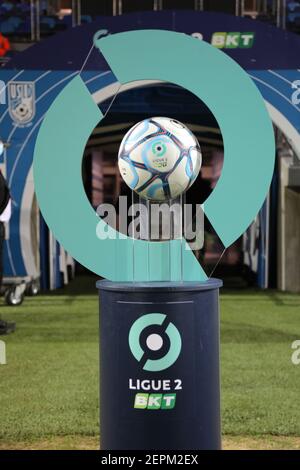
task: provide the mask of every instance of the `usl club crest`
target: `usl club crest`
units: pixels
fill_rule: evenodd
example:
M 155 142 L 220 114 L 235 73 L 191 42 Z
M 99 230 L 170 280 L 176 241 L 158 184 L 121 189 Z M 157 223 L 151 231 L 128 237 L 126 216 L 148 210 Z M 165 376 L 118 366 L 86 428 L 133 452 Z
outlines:
M 8 93 L 9 113 L 11 117 L 16 123 L 20 125 L 28 123 L 34 119 L 35 113 L 35 86 L 34 82 L 12 81 L 8 83 Z

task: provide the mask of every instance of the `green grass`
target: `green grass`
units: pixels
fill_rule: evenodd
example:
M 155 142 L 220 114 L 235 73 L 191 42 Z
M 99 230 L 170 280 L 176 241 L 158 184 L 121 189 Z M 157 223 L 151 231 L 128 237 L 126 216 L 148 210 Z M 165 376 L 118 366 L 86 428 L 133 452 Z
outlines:
M 26 299 L 23 305 L 15 308 L 0 306 L 0 314 L 3 318 L 17 321 L 17 331 L 13 334 L 1 337 L 6 342 L 8 364 L 0 367 L 0 439 L 4 442 L 11 442 L 42 439 L 52 436 L 96 436 L 99 431 L 98 404 L 98 301 L 94 291 L 94 279 L 85 280 L 81 278 L 59 295 L 46 295 Z M 291 363 L 291 342 L 300 338 L 300 296 L 285 294 L 241 291 L 236 293 L 225 293 L 221 296 L 222 384 L 223 433 L 232 436 L 289 435 L 300 436 L 300 409 L 299 405 L 300 377 L 300 367 Z M 83 295 L 76 294 L 80 281 L 90 285 L 90 293 Z
M 223 432 L 235 435 L 254 435 L 263 434 L 286 435 L 300 435 L 300 411 L 299 402 L 300 380 L 300 366 L 293 365 L 291 361 L 291 343 L 296 339 L 300 339 L 300 296 L 294 295 L 282 294 L 275 292 L 267 293 L 266 292 L 223 295 L 221 299 L 221 308 L 222 326 L 221 331 L 222 353 L 222 388 Z
M 73 297 L 61 295 L 59 296 L 41 296 L 34 298 L 26 298 L 23 305 L 19 307 L 0 307 L 0 315 L 6 319 L 14 319 L 17 323 L 17 331 L 13 334 L 0 338 L 6 342 L 8 364 L 0 367 L 0 439 L 5 440 L 30 439 L 47 435 L 65 435 L 72 434 L 93 435 L 99 433 L 98 402 L 98 386 L 99 382 L 98 365 L 98 312 L 97 297 L 88 295 Z

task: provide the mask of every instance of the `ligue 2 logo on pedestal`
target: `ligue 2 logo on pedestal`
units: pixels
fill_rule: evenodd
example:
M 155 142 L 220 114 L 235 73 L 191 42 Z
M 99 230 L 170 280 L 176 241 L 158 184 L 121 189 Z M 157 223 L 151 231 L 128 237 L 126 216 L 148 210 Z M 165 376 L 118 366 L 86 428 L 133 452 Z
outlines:
M 173 323 L 168 322 L 166 315 L 161 313 L 151 313 L 142 316 L 135 321 L 130 330 L 129 335 L 129 346 L 132 353 L 136 360 L 142 363 L 142 370 L 154 372 L 165 370 L 175 363 L 179 356 L 182 344 L 180 333 Z

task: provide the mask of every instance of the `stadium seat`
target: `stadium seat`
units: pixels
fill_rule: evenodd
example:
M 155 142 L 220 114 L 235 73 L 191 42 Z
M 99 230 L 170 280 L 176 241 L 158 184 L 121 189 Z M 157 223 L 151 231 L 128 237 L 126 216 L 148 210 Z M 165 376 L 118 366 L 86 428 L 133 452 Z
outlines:
M 46 25 L 50 28 L 48 29 L 54 29 L 56 24 L 56 22 L 54 18 L 52 17 L 45 16 L 40 18 L 40 24 L 42 25 Z
M 296 21 L 296 20 L 300 18 L 300 6 L 297 11 L 296 9 L 293 13 L 290 13 L 287 17 L 287 23 L 293 25 Z
M 31 25 L 30 18 L 26 18 L 19 26 L 16 30 L 16 34 L 17 33 L 21 35 L 29 35 L 31 32 Z
M 3 10 L 6 10 L 8 12 L 14 9 L 14 5 L 13 3 L 8 1 L 4 1 L 1 6 Z
M 82 15 L 81 18 L 81 23 L 88 23 L 92 22 L 92 17 L 89 15 Z
M 0 27 L 0 32 L 4 34 L 12 34 L 16 30 L 16 26 L 8 20 L 1 22 Z
M 300 33 L 300 17 L 296 18 L 293 27 L 294 25 L 293 31 L 297 33 Z
M 22 19 L 20 17 L 16 16 L 12 16 L 7 19 L 7 21 L 8 21 L 16 28 L 22 23 Z
M 17 6 L 18 10 L 22 13 L 26 13 L 30 12 L 30 4 L 22 3 Z
M 288 8 L 286 9 L 290 12 L 293 12 L 295 9 L 296 8 L 300 6 L 300 3 L 298 2 L 293 1 L 289 3 L 288 3 L 286 8 Z
M 71 27 L 72 25 L 72 15 L 66 15 L 68 16 L 64 16 L 62 20 L 62 21 L 67 27 Z

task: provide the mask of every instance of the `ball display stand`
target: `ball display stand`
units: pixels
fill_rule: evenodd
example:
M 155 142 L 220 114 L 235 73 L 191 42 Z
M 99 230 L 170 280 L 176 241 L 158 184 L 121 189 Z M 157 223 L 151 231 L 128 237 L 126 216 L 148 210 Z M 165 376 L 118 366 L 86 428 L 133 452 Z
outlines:
M 118 283 L 102 280 L 97 282 L 100 298 L 100 437 L 102 450 L 194 450 L 209 449 L 216 450 L 221 448 L 220 410 L 219 331 L 219 289 L 223 282 L 215 278 L 202 282 L 170 282 Z

